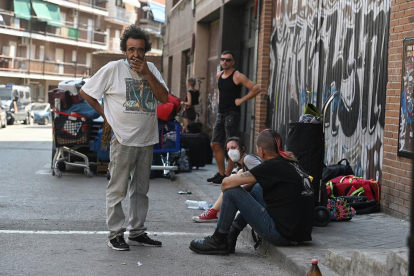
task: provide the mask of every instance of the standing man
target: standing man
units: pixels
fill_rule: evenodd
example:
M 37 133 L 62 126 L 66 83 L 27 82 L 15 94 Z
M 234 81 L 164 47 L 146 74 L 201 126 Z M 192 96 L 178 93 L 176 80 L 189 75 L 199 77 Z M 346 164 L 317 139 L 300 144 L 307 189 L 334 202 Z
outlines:
M 240 110 L 240 105 L 245 102 L 257 96 L 261 90 L 259 86 L 251 81 L 243 74 L 233 68 L 235 62 L 233 53 L 229 51 L 225 51 L 221 54 L 220 63 L 223 71 L 217 73 L 218 87 L 218 103 L 219 109 L 213 131 L 211 145 L 218 167 L 219 172 L 206 181 L 216 184 L 221 184 L 223 179 L 231 174 L 233 167 L 233 163 L 229 158 L 227 170 L 225 170 L 224 154 L 223 147 L 225 141 L 230 137 L 239 136 Z M 242 87 L 243 86 L 250 90 L 244 97 L 240 98 Z
M 114 135 L 110 143 L 110 159 L 109 170 L 111 178 L 108 184 L 106 195 L 106 219 L 109 232 L 109 247 L 116 250 L 129 250 L 129 245 L 162 246 L 161 242 L 149 238 L 145 232 L 146 228 L 144 224 L 148 210 L 148 201 L 149 179 L 153 154 L 153 145 L 159 142 L 156 109 L 158 102 L 166 103 L 168 99 L 168 91 L 165 83 L 154 64 L 146 61 L 145 54 L 152 49 L 149 34 L 136 26 L 132 25 L 124 30 L 120 43 L 120 48 L 125 55 L 125 60 L 112 61 L 103 67 L 82 87 L 81 94 L 84 98 L 109 124 L 113 131 Z M 128 245 L 124 239 L 124 227 L 125 217 L 121 202 L 129 192 L 130 203 L 129 212 L 129 232 Z M 104 110 L 99 102 L 104 94 Z M 129 174 L 131 178 L 128 186 Z

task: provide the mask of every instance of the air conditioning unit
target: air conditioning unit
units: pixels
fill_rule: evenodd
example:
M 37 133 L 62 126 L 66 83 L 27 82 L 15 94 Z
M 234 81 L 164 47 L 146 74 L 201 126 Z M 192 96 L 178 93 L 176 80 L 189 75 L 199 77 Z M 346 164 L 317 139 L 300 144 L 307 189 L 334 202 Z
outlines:
M 69 12 L 69 17 L 77 17 L 78 15 L 78 10 L 74 9 L 70 9 Z
M 30 43 L 30 38 L 26 37 L 19 37 L 19 41 L 18 41 L 19 43 L 17 44 L 22 45 L 29 45 Z

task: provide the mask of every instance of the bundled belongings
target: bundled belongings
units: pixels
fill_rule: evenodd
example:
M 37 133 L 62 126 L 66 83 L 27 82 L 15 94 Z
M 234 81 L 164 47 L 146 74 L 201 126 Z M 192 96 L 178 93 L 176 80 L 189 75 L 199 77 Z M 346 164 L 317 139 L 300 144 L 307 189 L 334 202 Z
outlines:
M 357 214 L 365 214 L 374 212 L 379 211 L 380 203 L 381 186 L 379 182 L 373 179 L 368 180 L 358 177 L 351 175 L 345 176 L 340 176 L 333 179 L 326 184 L 326 189 L 327 193 L 331 198 L 338 197 L 344 197 L 350 204 L 355 203 L 353 206 L 357 211 Z
M 341 197 L 335 197 L 337 198 L 332 198 L 328 199 L 328 202 L 327 207 L 329 210 L 331 214 L 331 220 L 334 221 L 347 221 L 351 220 L 353 216 L 355 216 L 356 213 L 354 209 L 347 201 L 347 200 Z
M 157 118 L 165 122 L 172 121 L 179 112 L 181 107 L 180 104 L 180 99 L 172 94 L 168 94 L 168 102 L 165 103 L 158 106 L 157 107 Z
M 71 107 L 72 103 L 69 91 L 63 89 L 57 88 L 48 91 L 48 97 L 50 106 L 52 109 L 55 108 L 55 99 L 59 99 L 60 101 L 60 109 L 67 109 Z

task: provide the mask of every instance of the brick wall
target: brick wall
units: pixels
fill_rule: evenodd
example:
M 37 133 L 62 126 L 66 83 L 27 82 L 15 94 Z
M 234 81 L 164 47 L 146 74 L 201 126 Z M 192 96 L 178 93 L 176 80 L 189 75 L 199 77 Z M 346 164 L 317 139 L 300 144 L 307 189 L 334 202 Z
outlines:
M 261 12 L 260 19 L 259 47 L 258 52 L 258 62 L 257 79 L 257 83 L 261 88 L 261 92 L 256 98 L 255 120 L 254 137 L 255 142 L 260 131 L 266 128 L 265 123 L 266 123 L 267 109 L 267 97 L 269 84 L 270 64 L 270 39 L 272 31 L 272 0 L 264 0 Z
M 412 160 L 410 159 L 397 156 L 398 144 L 398 140 L 400 97 L 402 89 L 401 85 L 402 75 L 403 43 L 404 38 L 414 37 L 414 1 L 410 0 L 393 0 L 391 3 L 390 28 L 388 74 L 384 134 L 383 167 L 381 204 L 382 211 L 396 217 L 404 219 L 409 219 L 409 215 L 411 202 L 412 180 Z

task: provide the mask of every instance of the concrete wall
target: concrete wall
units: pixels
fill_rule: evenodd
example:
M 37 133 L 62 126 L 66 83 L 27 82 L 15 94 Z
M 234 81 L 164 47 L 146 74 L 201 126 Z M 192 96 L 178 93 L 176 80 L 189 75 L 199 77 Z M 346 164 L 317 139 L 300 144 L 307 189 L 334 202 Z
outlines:
M 382 210 L 387 213 L 399 218 L 408 219 L 410 210 L 412 189 L 412 159 L 398 156 L 398 150 L 404 147 L 401 143 L 404 141 L 414 143 L 413 139 L 410 135 L 411 127 L 408 122 L 413 120 L 412 114 L 408 114 L 407 109 L 399 109 L 403 106 L 408 103 L 409 98 L 413 98 L 411 85 L 411 95 L 404 92 L 407 97 L 401 97 L 402 92 L 405 88 L 408 80 L 402 70 L 403 52 L 403 43 L 404 39 L 414 37 L 414 2 L 410 0 L 392 1 L 390 23 L 389 55 L 388 70 L 388 81 L 386 99 L 386 105 L 384 141 L 382 190 Z
M 192 35 L 194 32 L 194 20 L 193 13 L 191 9 L 191 0 L 181 2 L 178 6 L 176 6 L 172 10 L 172 1 L 166 1 L 166 35 L 164 36 L 163 63 L 163 76 L 166 80 L 166 82 L 171 84 L 170 91 L 177 96 L 184 100 L 186 92 L 186 83 L 185 85 L 186 76 L 182 69 L 187 67 L 183 64 L 185 60 L 183 57 L 183 52 L 190 51 Z M 168 64 L 172 56 L 172 65 Z M 168 72 L 170 67 L 172 72 Z

